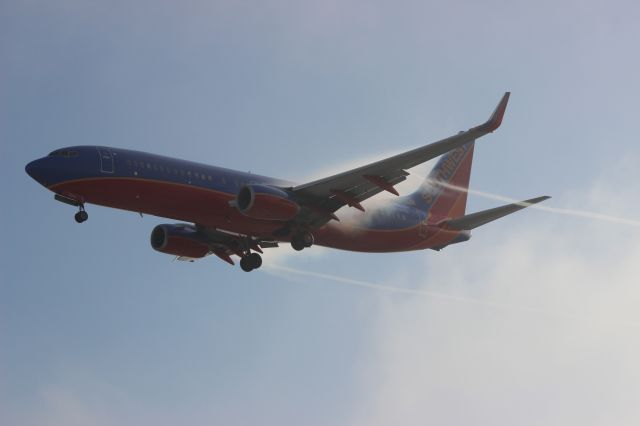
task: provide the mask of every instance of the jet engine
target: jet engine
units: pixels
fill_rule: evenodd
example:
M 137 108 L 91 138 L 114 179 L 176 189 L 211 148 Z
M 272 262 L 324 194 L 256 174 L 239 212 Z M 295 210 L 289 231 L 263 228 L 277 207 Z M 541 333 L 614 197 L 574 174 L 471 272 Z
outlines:
M 181 257 L 196 258 L 201 258 L 207 255 L 210 251 L 205 238 L 194 226 L 187 224 L 162 224 L 155 227 L 151 234 L 150 240 L 152 248 L 160 252 Z
M 294 218 L 300 210 L 299 204 L 295 202 L 287 192 L 278 188 L 266 185 L 260 185 L 250 184 L 242 187 L 238 193 L 236 200 L 236 205 L 239 211 L 243 214 L 254 219 L 280 221 L 287 221 Z

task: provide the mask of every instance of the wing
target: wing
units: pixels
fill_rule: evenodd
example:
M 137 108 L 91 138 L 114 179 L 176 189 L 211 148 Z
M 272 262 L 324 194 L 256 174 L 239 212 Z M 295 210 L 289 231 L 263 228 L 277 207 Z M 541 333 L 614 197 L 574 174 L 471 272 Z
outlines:
M 384 190 L 399 195 L 393 186 L 405 180 L 409 173 L 406 170 L 432 159 L 496 130 L 501 124 L 511 92 L 506 92 L 489 119 L 485 123 L 447 138 L 401 154 L 328 177 L 294 187 L 292 191 L 303 208 L 297 220 L 312 227 L 318 227 L 332 219 L 336 219 L 334 212 L 343 206 L 348 205 L 363 210 L 360 202 L 369 198 Z

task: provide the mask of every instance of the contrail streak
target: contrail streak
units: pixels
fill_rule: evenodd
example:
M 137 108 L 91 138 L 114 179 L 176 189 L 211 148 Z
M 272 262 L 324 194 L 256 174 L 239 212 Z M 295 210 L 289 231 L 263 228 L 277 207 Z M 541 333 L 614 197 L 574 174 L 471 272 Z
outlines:
M 640 221 L 629 219 L 583 210 L 550 207 L 540 204 L 535 204 L 528 207 L 531 208 L 546 211 L 554 213 L 603 221 L 637 227 L 640 227 Z M 523 201 L 483 191 L 474 190 L 426 178 L 414 173 L 414 175 L 432 183 L 459 192 L 465 192 L 469 194 L 476 195 L 484 198 L 513 203 Z
M 426 290 L 403 288 L 374 283 L 366 281 L 343 277 L 331 274 L 301 270 L 281 265 L 273 264 L 263 265 L 263 270 L 269 273 L 289 279 L 293 279 L 292 275 L 303 276 L 322 279 L 336 283 L 390 293 L 397 293 L 431 298 L 449 301 L 479 305 L 501 310 L 523 312 L 550 317 L 558 317 L 585 322 L 592 322 L 593 318 L 588 319 L 574 314 L 551 312 L 541 309 L 530 307 L 520 306 L 464 297 L 454 296 Z M 619 326 L 640 329 L 640 323 L 629 321 L 609 321 L 600 325 Z

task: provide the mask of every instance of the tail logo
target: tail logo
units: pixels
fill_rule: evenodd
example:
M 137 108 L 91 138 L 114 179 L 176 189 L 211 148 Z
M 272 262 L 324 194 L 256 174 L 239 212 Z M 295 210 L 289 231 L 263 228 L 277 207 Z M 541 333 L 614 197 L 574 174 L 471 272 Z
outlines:
M 456 149 L 448 155 L 447 161 L 440 165 L 434 176 L 430 177 L 431 181 L 426 185 L 424 186 L 424 190 L 421 195 L 424 201 L 428 204 L 432 203 L 442 188 L 438 183 L 443 182 L 448 182 L 453 176 L 458 167 L 458 166 L 465 155 L 474 144 L 467 144 Z

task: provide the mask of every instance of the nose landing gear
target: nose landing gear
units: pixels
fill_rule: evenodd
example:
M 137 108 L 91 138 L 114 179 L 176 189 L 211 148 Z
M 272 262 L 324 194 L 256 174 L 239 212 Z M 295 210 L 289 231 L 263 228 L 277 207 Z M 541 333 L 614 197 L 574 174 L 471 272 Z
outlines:
M 85 222 L 88 218 L 88 214 L 85 210 L 83 204 L 79 204 L 79 211 L 75 214 L 74 218 L 77 223 L 81 223 Z
M 60 202 L 79 208 L 79 211 L 75 214 L 74 218 L 77 223 L 81 223 L 85 222 L 88 218 L 88 214 L 85 210 L 84 205 L 81 201 L 56 193 L 54 199 Z

